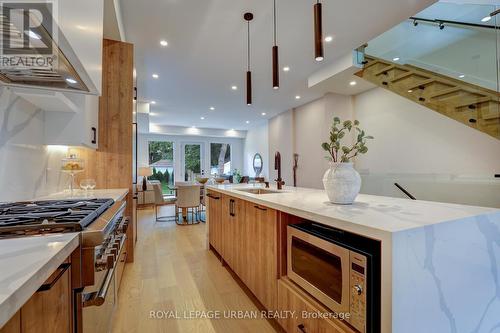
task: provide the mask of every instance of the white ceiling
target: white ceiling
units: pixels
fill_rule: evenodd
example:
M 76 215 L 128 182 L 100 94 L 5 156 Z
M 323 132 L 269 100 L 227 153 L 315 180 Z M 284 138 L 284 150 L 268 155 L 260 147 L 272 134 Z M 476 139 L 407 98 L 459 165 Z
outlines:
M 247 129 L 277 114 L 320 97 L 326 92 L 325 87 L 307 89 L 307 78 L 311 75 L 357 47 L 431 4 L 435 0 L 334 0 L 322 1 L 324 16 L 323 25 L 324 35 L 334 35 L 334 41 L 325 45 L 325 60 L 318 64 L 313 58 L 313 5 L 316 1 L 292 0 L 277 0 L 278 14 L 278 44 L 280 48 L 280 67 L 290 66 L 290 72 L 280 72 L 280 90 L 274 91 L 271 85 L 272 9 L 272 0 L 121 0 L 122 13 L 127 41 L 134 43 L 139 95 L 139 101 L 157 101 L 152 107 L 151 123 L 159 125 L 196 126 L 207 128 Z M 246 41 L 246 26 L 242 17 L 247 10 L 253 12 L 255 17 L 251 25 L 253 86 L 254 102 L 250 108 L 245 103 Z M 163 38 L 170 44 L 162 48 L 159 43 Z M 153 72 L 159 74 L 159 79 L 152 79 Z M 238 85 L 238 91 L 231 90 L 232 85 Z M 208 110 L 212 105 L 216 111 Z M 300 101 L 294 98 L 300 94 Z

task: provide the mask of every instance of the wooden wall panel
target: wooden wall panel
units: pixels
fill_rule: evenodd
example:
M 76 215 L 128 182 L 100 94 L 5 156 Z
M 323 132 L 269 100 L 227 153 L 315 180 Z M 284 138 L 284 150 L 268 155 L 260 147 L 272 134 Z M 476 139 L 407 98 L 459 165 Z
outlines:
M 86 161 L 86 171 L 79 175 L 77 179 L 94 178 L 97 184 L 96 188 L 129 188 L 129 194 L 127 198 L 127 216 L 132 217 L 133 198 L 132 177 L 132 150 L 133 94 L 133 71 L 134 65 L 132 44 L 112 40 L 104 39 L 103 44 L 103 65 L 102 94 L 99 101 L 99 116 L 98 147 L 97 151 L 83 148 L 72 148 L 70 153 L 75 153 Z M 133 241 L 127 243 L 128 262 L 133 261 Z M 127 235 L 132 241 L 134 236 L 133 224 L 130 223 Z

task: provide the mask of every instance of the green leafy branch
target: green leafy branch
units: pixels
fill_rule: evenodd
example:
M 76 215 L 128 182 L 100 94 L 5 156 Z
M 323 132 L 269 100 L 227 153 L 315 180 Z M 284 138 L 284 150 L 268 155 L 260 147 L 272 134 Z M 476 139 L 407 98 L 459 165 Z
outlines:
M 322 143 L 322 148 L 330 155 L 326 157 L 331 161 L 336 162 L 341 162 L 345 163 L 349 161 L 360 154 L 366 154 L 368 151 L 368 147 L 366 146 L 367 140 L 374 139 L 374 137 L 366 135 L 364 131 L 359 128 L 360 121 L 356 120 L 352 121 L 348 120 L 342 122 L 339 117 L 334 117 L 329 138 L 329 142 Z M 345 137 L 346 133 L 350 133 L 352 131 L 357 131 L 357 141 L 351 146 L 341 145 L 341 141 Z

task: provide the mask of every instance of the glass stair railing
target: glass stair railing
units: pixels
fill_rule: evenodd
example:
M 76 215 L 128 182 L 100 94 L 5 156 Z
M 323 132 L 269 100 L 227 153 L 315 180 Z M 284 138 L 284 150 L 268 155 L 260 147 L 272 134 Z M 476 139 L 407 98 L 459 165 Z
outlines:
M 500 19 L 500 15 L 485 19 L 497 9 L 493 6 L 475 5 L 460 5 L 449 3 L 439 2 L 410 19 L 398 25 L 372 40 L 358 50 L 364 54 L 363 69 L 357 75 L 379 86 L 392 91 L 402 96 L 500 140 L 500 107 L 498 59 L 498 39 L 499 30 L 495 21 Z

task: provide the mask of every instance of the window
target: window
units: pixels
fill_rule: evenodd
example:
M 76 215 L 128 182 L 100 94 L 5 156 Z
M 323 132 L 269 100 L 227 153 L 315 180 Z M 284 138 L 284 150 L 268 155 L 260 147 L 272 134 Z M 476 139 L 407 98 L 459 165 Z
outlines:
M 153 175 L 147 178 L 150 180 L 156 180 L 160 181 L 162 188 L 162 192 L 165 194 L 171 194 L 174 192 L 169 189 L 174 187 L 174 146 L 173 142 L 157 141 L 149 141 L 149 163 L 153 170 Z
M 225 175 L 231 175 L 231 148 L 230 144 L 216 143 L 210 143 L 210 174 Z

